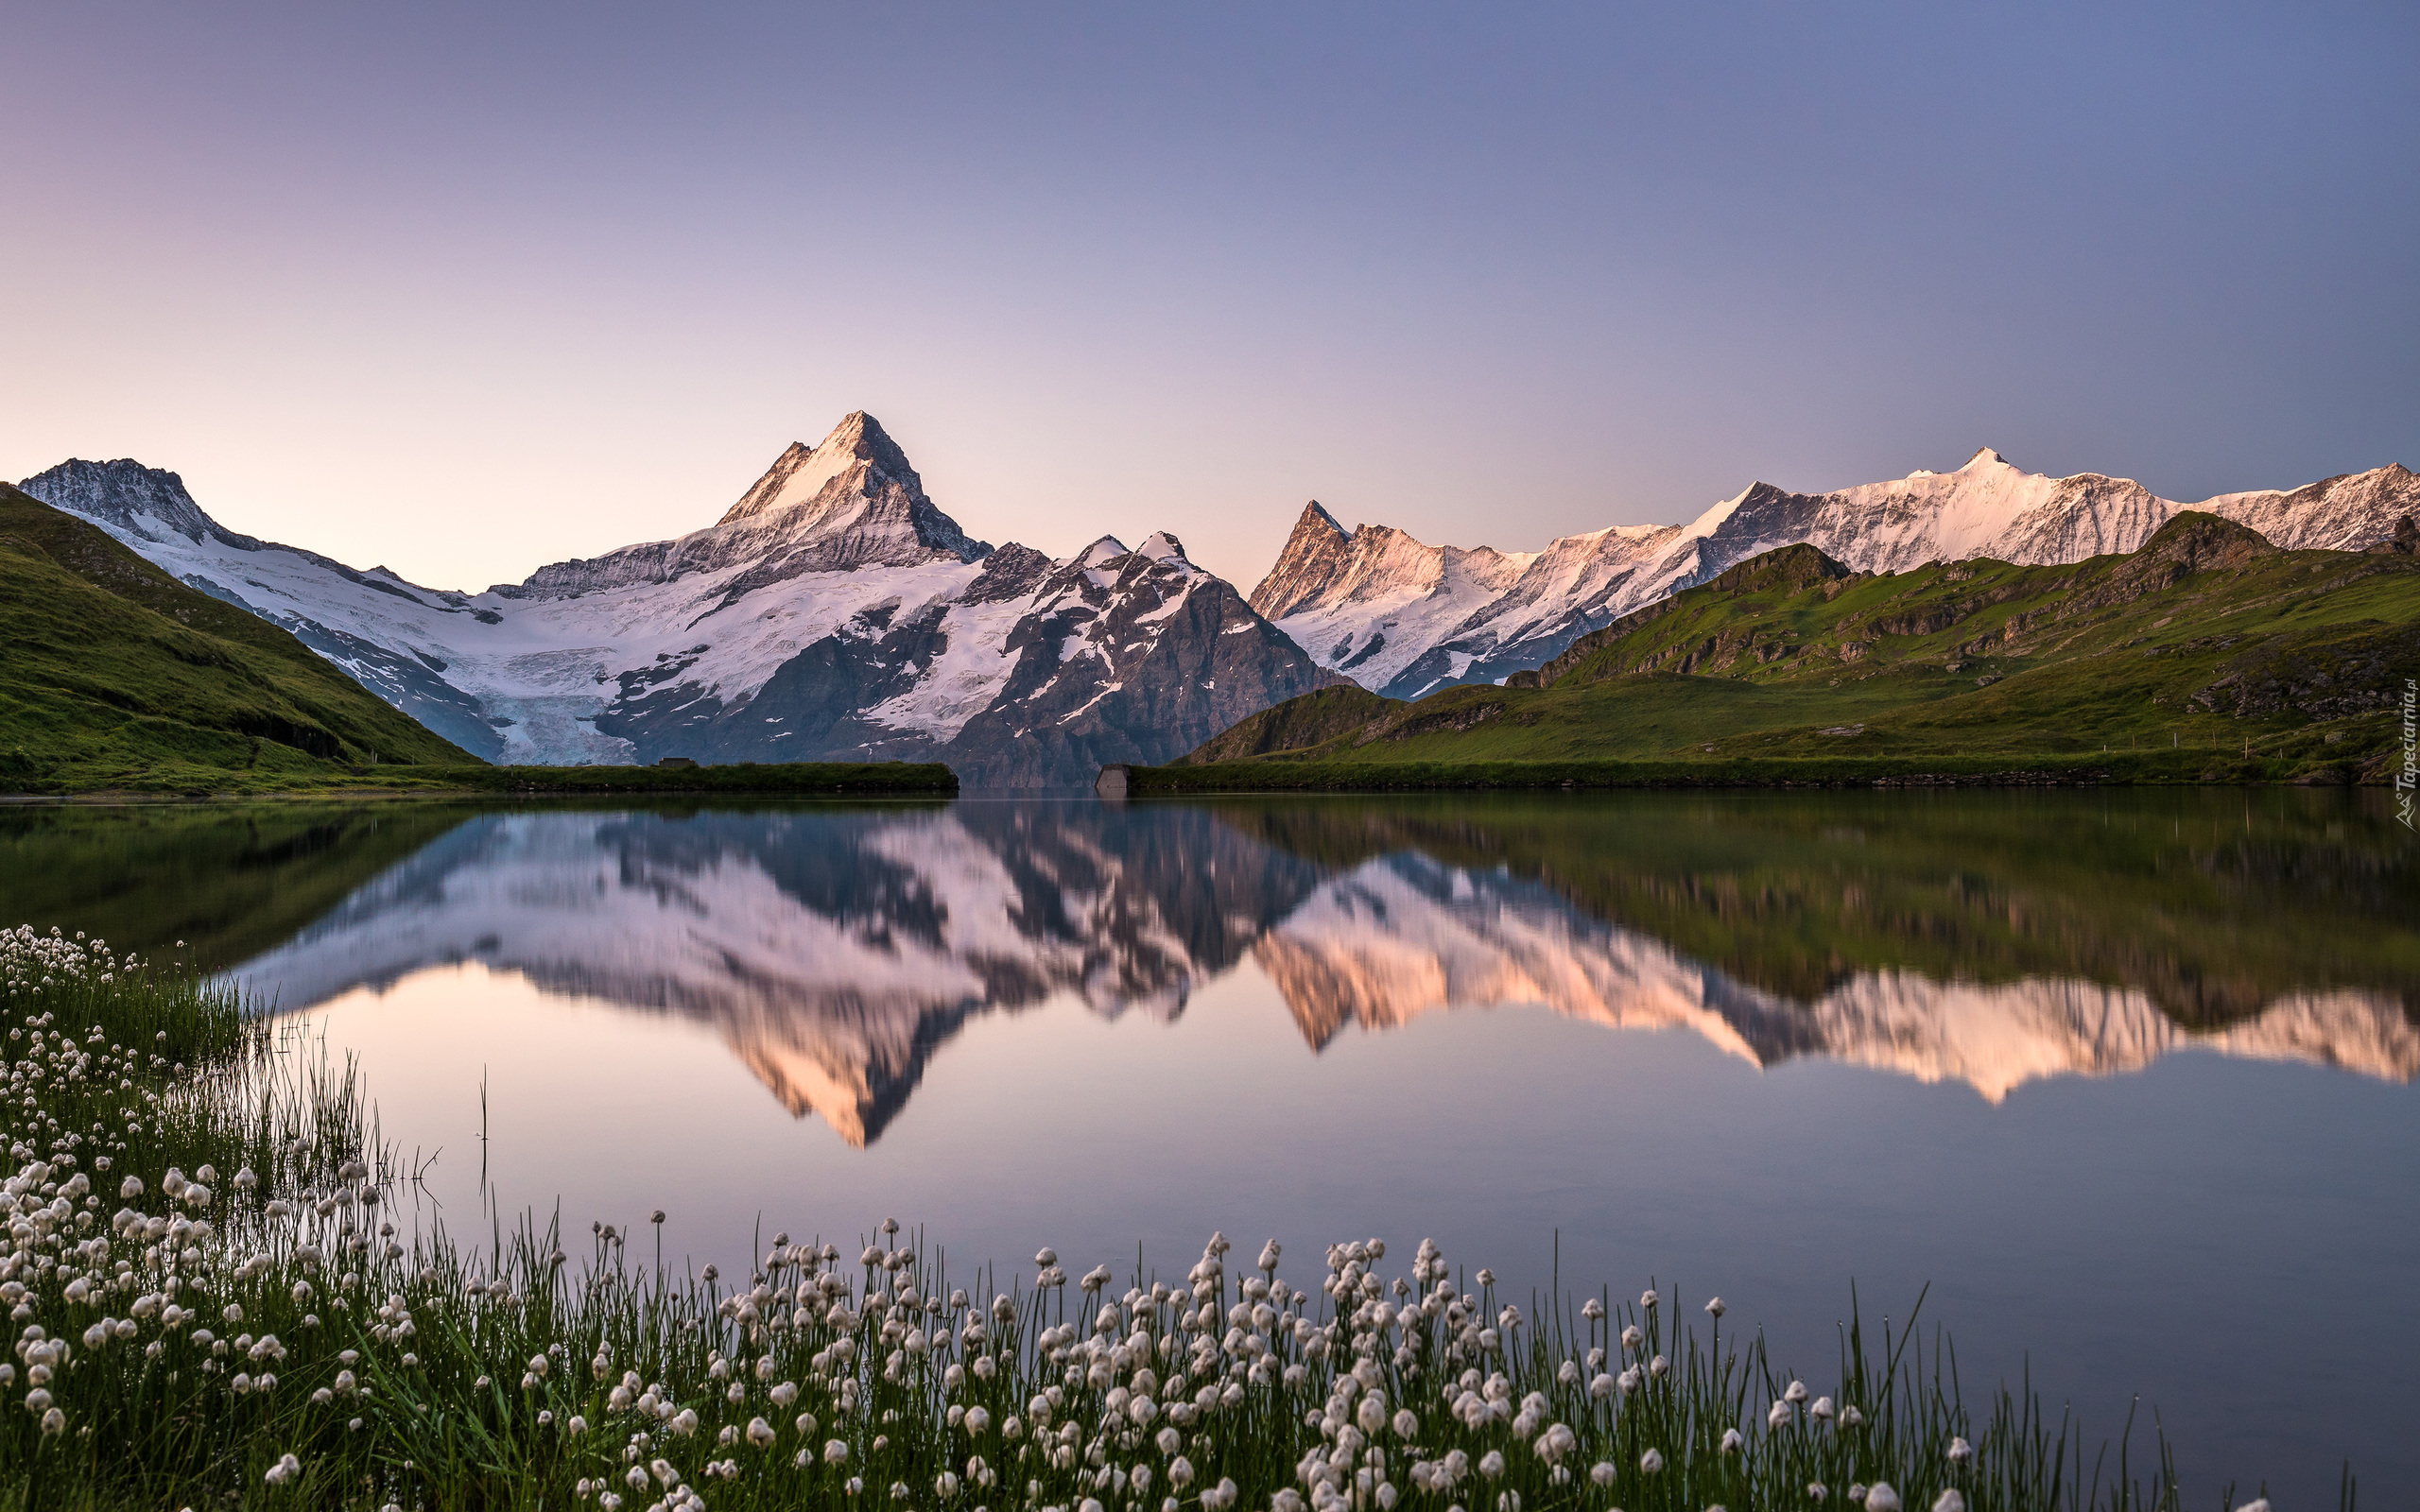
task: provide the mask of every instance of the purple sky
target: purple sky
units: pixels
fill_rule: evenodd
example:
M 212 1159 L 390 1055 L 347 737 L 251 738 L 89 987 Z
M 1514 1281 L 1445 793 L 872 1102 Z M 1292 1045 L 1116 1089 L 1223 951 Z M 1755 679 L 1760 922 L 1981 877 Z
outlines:
M 0 473 L 15 479 L 72 455 L 179 469 L 227 524 L 453 588 L 710 524 L 784 447 L 864 406 L 891 428 L 941 504 L 976 535 L 1068 553 L 1097 535 L 1173 528 L 1204 564 L 1251 586 L 1306 498 L 1434 540 L 1520 549 L 1605 524 L 1684 520 L 1755 478 L 1813 490 L 1955 465 L 1986 443 L 2032 471 L 2121 472 L 2179 499 L 2420 459 L 2420 19 L 2410 5 L 2012 8 L 1080 7 L 175 7 L 0 3 L 9 80 L 0 163 Z

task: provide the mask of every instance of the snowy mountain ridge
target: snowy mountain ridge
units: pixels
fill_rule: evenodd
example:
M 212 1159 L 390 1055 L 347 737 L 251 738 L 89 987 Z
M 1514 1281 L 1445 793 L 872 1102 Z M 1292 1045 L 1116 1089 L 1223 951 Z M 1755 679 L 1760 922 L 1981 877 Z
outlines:
M 218 527 L 173 474 L 130 462 L 70 462 L 26 480 L 25 492 L 90 521 L 181 580 L 286 627 L 374 693 L 482 759 L 511 764 L 647 763 L 670 754 L 710 762 L 944 760 L 972 786 L 1088 783 L 1101 763 L 1167 761 L 1259 709 L 1333 680 L 1165 533 L 1135 553 L 1108 537 L 1064 563 L 1014 542 L 997 549 L 970 538 L 929 499 L 905 455 L 871 416 L 853 412 L 814 448 L 793 443 L 713 527 L 541 568 L 524 582 L 472 594 L 433 590 Z
M 1905 477 L 1808 496 L 1758 482 L 1682 525 L 1624 525 L 1560 539 L 1527 556 L 1426 545 L 1387 525 L 1343 526 L 1314 502 L 1251 600 L 1319 662 L 1391 697 L 1415 697 L 1454 683 L 1491 682 L 1549 660 L 1580 636 L 1762 552 L 1807 541 L 1858 571 L 1897 572 L 1933 560 L 1982 557 L 2026 564 L 2064 563 L 2136 548 L 2180 509 L 2204 510 L 2242 523 L 2287 549 L 2359 549 L 2389 538 L 2400 517 L 2420 511 L 2420 477 L 2398 465 L 2325 479 L 2300 489 L 2226 494 L 2191 505 L 2164 500 L 2133 480 L 2088 473 L 2057 478 L 2025 472 L 1985 447 L 1953 472 L 1915 471 Z M 1456 555 L 1487 566 L 1458 577 L 1442 564 Z

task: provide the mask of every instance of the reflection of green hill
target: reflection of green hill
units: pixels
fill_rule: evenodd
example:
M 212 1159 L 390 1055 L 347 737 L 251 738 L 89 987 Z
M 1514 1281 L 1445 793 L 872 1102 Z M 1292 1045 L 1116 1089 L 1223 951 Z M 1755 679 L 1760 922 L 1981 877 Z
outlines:
M 251 807 L 140 806 L 124 808 L 32 807 L 0 812 L 0 920 L 85 932 L 163 960 L 175 940 L 187 940 L 186 957 L 207 971 L 228 967 L 285 941 L 372 876 L 408 856 L 475 811 L 463 805 L 414 802 L 346 807 L 297 804 Z
M 1679 952 L 1769 990 L 1810 1001 L 1855 970 L 1907 968 L 1939 980 L 2001 981 L 2048 973 L 2137 988 L 2183 1024 L 2205 1028 L 2238 1021 L 2286 991 L 2353 988 L 2397 994 L 2420 1023 L 2420 856 L 2374 795 L 2261 789 L 2027 793 L 1452 798 L 1221 804 L 1229 823 L 1309 859 L 1340 866 L 1411 848 L 1444 863 L 1537 879 L 1597 918 L 1654 936 Z

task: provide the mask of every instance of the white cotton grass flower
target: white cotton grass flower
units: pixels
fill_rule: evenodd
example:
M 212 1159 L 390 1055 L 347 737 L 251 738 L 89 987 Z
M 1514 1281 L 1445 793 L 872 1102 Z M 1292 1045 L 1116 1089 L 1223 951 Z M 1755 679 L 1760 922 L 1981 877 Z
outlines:
M 2235 1512 L 2271 1512 L 2271 1506 L 2267 1498 L 2261 1497 L 2238 1508 Z
M 296 1455 L 289 1452 L 282 1455 L 278 1462 L 265 1473 L 265 1483 L 271 1486 L 280 1486 L 287 1484 L 299 1477 L 302 1469 L 301 1463 Z
M 1651 1448 L 1642 1454 L 1639 1463 L 1639 1468 L 1642 1473 L 1650 1475 L 1659 1474 L 1665 1467 L 1665 1458 L 1658 1450 Z
M 1734 1455 L 1741 1453 L 1744 1448 L 1744 1438 L 1737 1428 L 1727 1428 L 1720 1441 L 1719 1452 L 1724 1455 Z
M 1967 1503 L 1962 1492 L 1954 1487 L 1944 1489 L 1933 1504 L 1932 1512 L 1967 1512 Z
M 776 1437 L 776 1432 L 763 1417 L 752 1418 L 746 1429 L 746 1435 L 750 1443 L 759 1449 L 769 1447 Z
M 1862 1503 L 1867 1512 L 1901 1512 L 1902 1501 L 1893 1487 L 1885 1482 L 1876 1482 L 1868 1487 Z
M 1718 1320 L 1727 1312 L 1727 1306 L 1720 1296 L 1711 1298 L 1704 1306 L 1704 1311 Z

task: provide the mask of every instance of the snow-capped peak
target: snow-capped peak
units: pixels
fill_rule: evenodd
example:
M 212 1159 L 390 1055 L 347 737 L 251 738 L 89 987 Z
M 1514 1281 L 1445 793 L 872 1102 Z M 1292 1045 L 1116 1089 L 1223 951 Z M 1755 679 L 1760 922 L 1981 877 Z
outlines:
M 1128 548 L 1114 536 L 1104 535 L 1080 553 L 1073 565 L 1082 569 L 1095 569 L 1129 554 Z
M 146 541 L 159 542 L 171 532 L 198 544 L 206 538 L 250 541 L 228 533 L 198 507 L 178 472 L 149 468 L 130 457 L 104 462 L 73 459 L 23 480 L 20 486 L 32 496 Z
M 725 525 L 813 503 L 830 483 L 862 464 L 890 479 L 920 489 L 921 485 L 906 456 L 874 418 L 861 410 L 849 413 L 812 450 L 795 441 L 717 523 Z
M 1685 526 L 1613 527 L 1559 539 L 1480 593 L 1448 576 L 1442 587 L 1409 571 L 1378 571 L 1379 558 L 1425 550 L 1390 526 L 1365 524 L 1346 538 L 1317 509 L 1305 509 L 1273 569 L 1251 601 L 1322 664 L 1391 697 L 1416 697 L 1452 683 L 1491 681 L 1543 662 L 1581 635 L 1775 546 L 1806 541 L 1860 572 L 1902 572 L 1930 560 L 1983 557 L 2023 563 L 2066 562 L 2135 548 L 2183 506 L 2157 497 L 2137 482 L 2090 472 L 2056 478 L 2025 472 L 1984 446 L 1952 472 L 1917 469 L 1902 478 L 1803 495 L 1759 482 L 1704 510 Z M 2193 507 L 2247 524 L 2287 549 L 2358 549 L 2387 537 L 2402 515 L 2420 507 L 2420 483 L 2399 468 L 2383 468 L 2284 492 L 2225 495 Z
M 1135 550 L 1135 554 L 1148 558 L 1188 567 L 1192 565 L 1178 539 L 1171 532 L 1162 531 L 1151 535 Z
M 1747 490 L 1708 508 L 1687 525 L 1678 539 L 1684 541 L 1711 536 L 1732 516 L 1758 485 L 1752 483 Z

